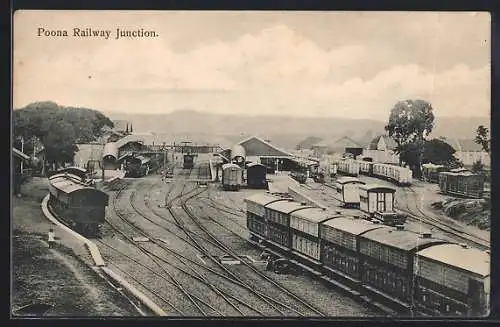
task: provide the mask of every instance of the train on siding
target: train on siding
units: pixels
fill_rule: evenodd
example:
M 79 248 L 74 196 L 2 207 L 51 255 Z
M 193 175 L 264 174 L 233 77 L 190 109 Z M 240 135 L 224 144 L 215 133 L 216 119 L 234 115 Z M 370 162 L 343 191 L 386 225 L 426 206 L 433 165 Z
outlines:
M 307 174 L 305 171 L 298 169 L 297 169 L 290 172 L 290 176 L 295 180 L 301 184 L 305 184 L 307 179 Z
M 246 168 L 247 182 L 247 188 L 267 188 L 267 181 L 266 176 L 267 170 L 266 166 L 259 163 L 252 162 L 252 163 L 247 164 Z
M 408 311 L 451 316 L 482 316 L 487 314 L 489 309 L 490 277 L 490 257 L 489 253 L 432 237 L 431 233 L 419 234 L 402 229 L 376 224 L 365 220 L 347 216 L 267 194 L 256 194 L 246 199 L 247 223 L 251 239 L 261 241 L 271 246 L 286 257 L 292 257 L 302 263 L 314 268 L 324 276 L 345 283 L 361 292 L 381 296 L 389 301 L 401 303 Z
M 441 172 L 445 172 L 449 169 L 443 165 L 437 165 L 430 163 L 425 163 L 427 164 L 422 164 L 422 177 L 423 181 L 431 183 L 439 183 L 439 175 Z
M 242 169 L 236 164 L 229 163 L 222 165 L 222 185 L 224 190 L 236 191 L 240 189 L 242 182 Z
M 408 168 L 389 164 L 385 164 L 359 160 L 349 159 L 338 161 L 338 172 L 344 175 L 357 177 L 360 174 L 388 180 L 402 186 L 412 185 L 412 171 Z
M 484 177 L 478 174 L 475 174 L 469 171 L 453 170 L 452 171 L 439 173 L 439 185 L 441 192 L 445 194 L 456 195 L 464 197 L 473 198 L 482 198 L 484 191 Z
M 185 154 L 183 157 L 183 168 L 186 169 L 193 169 L 194 167 L 194 155 L 190 154 Z
M 105 222 L 105 208 L 108 206 L 109 198 L 108 194 L 93 187 L 88 183 L 84 182 L 79 176 L 67 173 L 60 173 L 49 177 L 49 209 L 54 213 L 67 225 L 76 231 L 88 237 L 98 237 L 100 234 L 100 226 Z

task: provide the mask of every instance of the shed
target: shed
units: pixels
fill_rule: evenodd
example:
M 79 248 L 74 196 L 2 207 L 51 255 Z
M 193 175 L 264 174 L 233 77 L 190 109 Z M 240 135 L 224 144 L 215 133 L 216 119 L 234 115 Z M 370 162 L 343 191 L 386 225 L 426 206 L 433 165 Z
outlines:
M 447 243 L 447 242 L 433 237 L 427 234 L 420 234 L 404 230 L 398 230 L 394 228 L 387 227 L 383 227 L 378 229 L 367 232 L 360 237 L 360 253 L 368 257 L 373 259 L 377 262 L 384 262 L 404 270 L 412 268 L 413 263 L 413 256 L 415 252 L 435 244 Z
M 357 251 L 357 237 L 362 234 L 368 231 L 384 227 L 362 219 L 357 219 L 345 217 L 334 219 L 332 219 L 325 222 L 320 225 L 320 238 L 333 244 L 353 251 Z
M 382 212 L 394 212 L 394 195 L 396 191 L 395 188 L 378 185 L 359 185 L 360 210 L 371 215 L 377 211 Z

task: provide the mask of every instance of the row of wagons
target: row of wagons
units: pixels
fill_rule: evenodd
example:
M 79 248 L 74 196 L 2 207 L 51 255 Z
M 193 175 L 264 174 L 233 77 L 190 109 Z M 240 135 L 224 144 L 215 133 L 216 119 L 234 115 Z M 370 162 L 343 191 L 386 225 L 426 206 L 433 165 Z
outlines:
M 369 293 L 375 292 L 404 304 L 410 308 L 433 314 L 448 315 L 483 315 L 488 312 L 489 302 L 490 276 L 489 253 L 432 237 L 432 234 L 419 234 L 399 228 L 389 227 L 296 202 L 290 199 L 279 198 L 268 194 L 257 194 L 246 199 L 247 213 L 247 226 L 252 238 L 268 243 L 287 256 L 291 256 L 316 269 L 325 275 Z

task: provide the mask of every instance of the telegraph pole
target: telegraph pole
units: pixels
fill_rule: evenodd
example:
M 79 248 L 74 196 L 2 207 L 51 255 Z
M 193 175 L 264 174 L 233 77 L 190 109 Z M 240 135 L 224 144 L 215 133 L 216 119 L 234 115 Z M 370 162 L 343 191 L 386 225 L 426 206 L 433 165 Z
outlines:
M 165 142 L 163 143 L 164 153 L 164 163 L 163 161 L 164 168 L 163 166 L 164 172 L 164 176 L 166 179 L 167 175 L 167 169 L 166 165 L 167 159 L 167 148 Z
M 24 139 L 25 138 L 21 137 L 21 152 L 25 153 L 24 152 Z M 23 160 L 21 160 L 21 176 L 23 172 Z

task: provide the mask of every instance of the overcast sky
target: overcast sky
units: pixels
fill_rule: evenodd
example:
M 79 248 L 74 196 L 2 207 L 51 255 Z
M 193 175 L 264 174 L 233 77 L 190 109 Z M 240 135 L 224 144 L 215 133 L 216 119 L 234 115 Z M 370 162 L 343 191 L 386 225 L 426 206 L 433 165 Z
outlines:
M 437 116 L 490 116 L 490 15 L 485 13 L 267 12 L 113 12 L 25 11 L 16 13 L 14 19 L 14 109 L 36 101 L 50 100 L 68 106 L 81 106 L 106 111 L 118 111 L 130 113 L 163 113 L 184 109 L 222 113 L 325 116 L 387 119 L 391 107 L 400 99 L 421 98 L 431 102 Z M 154 30 L 160 36 L 153 38 L 114 40 L 116 28 Z M 112 30 L 110 39 L 72 37 L 73 27 Z M 68 30 L 69 37 L 39 37 L 37 33 L 39 26 L 49 30 Z

